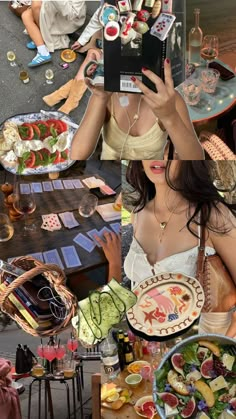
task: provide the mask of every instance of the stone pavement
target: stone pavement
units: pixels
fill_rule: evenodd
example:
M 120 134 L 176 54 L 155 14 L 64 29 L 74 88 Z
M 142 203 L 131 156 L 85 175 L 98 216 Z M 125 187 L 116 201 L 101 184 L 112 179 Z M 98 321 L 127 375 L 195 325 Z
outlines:
M 29 40 L 29 37 L 23 33 L 24 27 L 21 19 L 17 17 L 9 10 L 7 1 L 0 1 L 0 57 L 1 61 L 0 70 L 0 124 L 9 117 L 18 114 L 32 112 L 38 112 L 42 109 L 47 110 L 51 109 L 43 102 L 42 97 L 50 93 L 75 76 L 84 57 L 77 53 L 77 58 L 73 63 L 69 64 L 69 68 L 64 70 L 59 65 L 62 61 L 60 57 L 61 50 L 54 52 L 52 62 L 43 65 L 32 69 L 28 69 L 27 65 L 35 55 L 35 51 L 31 51 L 26 48 L 26 44 Z M 87 91 L 82 100 L 78 108 L 71 113 L 72 118 L 79 123 L 85 111 L 90 92 Z M 93 13 L 100 5 L 100 1 L 86 1 L 87 9 L 87 23 Z M 45 70 L 50 68 L 53 70 L 55 75 L 54 83 L 51 85 L 46 84 L 45 75 Z M 12 68 L 7 60 L 6 53 L 11 50 L 15 51 L 17 66 Z M 27 84 L 23 84 L 19 78 L 19 72 L 23 69 L 27 69 L 31 81 Z M 59 103 L 53 110 L 60 107 Z M 71 44 L 75 41 L 71 40 Z

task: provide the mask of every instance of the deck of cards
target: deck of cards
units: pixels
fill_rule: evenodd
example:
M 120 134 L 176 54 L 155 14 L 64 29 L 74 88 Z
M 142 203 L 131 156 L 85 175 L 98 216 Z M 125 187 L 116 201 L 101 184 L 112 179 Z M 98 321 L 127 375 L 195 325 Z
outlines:
M 57 214 L 52 213 L 50 214 L 42 215 L 43 224 L 41 226 L 42 229 L 49 231 L 53 231 L 60 230 L 62 227 L 58 217 Z

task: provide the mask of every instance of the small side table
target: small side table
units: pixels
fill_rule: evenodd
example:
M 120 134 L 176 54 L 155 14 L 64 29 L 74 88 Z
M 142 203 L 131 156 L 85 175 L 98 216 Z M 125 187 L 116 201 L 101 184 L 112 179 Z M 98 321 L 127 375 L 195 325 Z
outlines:
M 48 409 L 50 414 L 50 419 L 54 419 L 53 404 L 51 393 L 51 388 L 50 384 L 53 380 L 55 382 L 59 382 L 65 385 L 66 390 L 67 404 L 67 411 L 68 419 L 70 419 L 71 415 L 70 400 L 70 389 L 68 383 L 70 379 L 72 382 L 72 387 L 73 409 L 73 418 L 76 419 L 76 400 L 75 383 L 77 383 L 77 390 L 78 394 L 82 394 L 80 378 L 78 378 L 76 372 L 73 377 L 67 378 L 63 377 L 56 377 L 52 375 L 46 375 L 39 377 L 32 376 L 33 379 L 29 387 L 28 415 L 28 419 L 30 419 L 31 409 L 31 401 L 32 389 L 33 383 L 37 382 L 39 387 L 38 406 L 38 419 L 41 419 L 41 412 L 42 384 L 44 381 L 44 414 L 43 419 L 48 419 Z M 80 407 L 81 417 L 83 417 L 83 410 L 82 399 L 79 399 Z

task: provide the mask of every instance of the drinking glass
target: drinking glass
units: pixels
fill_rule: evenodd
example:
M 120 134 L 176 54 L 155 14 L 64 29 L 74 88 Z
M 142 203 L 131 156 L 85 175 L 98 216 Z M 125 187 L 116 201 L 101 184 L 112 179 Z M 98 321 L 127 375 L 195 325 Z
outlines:
M 202 58 L 206 61 L 206 67 L 208 68 L 210 62 L 214 60 L 218 57 L 219 48 L 219 44 L 218 37 L 214 35 L 205 35 L 203 39 L 200 53 Z
M 202 87 L 201 83 L 202 82 L 197 79 L 187 79 L 183 84 L 183 93 L 185 101 L 188 105 L 195 105 L 199 103 L 201 94 Z
M 14 187 L 14 201 L 13 206 L 16 211 L 23 215 L 24 215 L 24 231 L 25 235 L 28 231 L 35 231 L 36 228 L 34 224 L 29 224 L 27 217 L 28 215 L 33 213 L 36 209 L 36 205 L 35 201 L 34 194 L 30 186 L 28 190 L 23 186 L 25 185 L 18 182 L 17 182 Z
M 4 242 L 10 240 L 12 237 L 14 233 L 14 229 L 12 224 L 9 218 L 6 214 L 0 213 L 0 242 Z
M 44 375 L 45 371 L 43 366 L 41 362 L 39 361 L 38 360 L 37 364 L 34 365 L 31 371 L 32 375 L 36 377 L 42 377 Z
M 90 217 L 95 211 L 98 203 L 98 199 L 95 195 L 91 194 L 85 194 L 81 200 L 79 206 L 78 210 L 80 215 L 86 218 Z
M 210 93 L 214 93 L 216 89 L 217 84 L 220 76 L 220 72 L 219 71 L 215 69 L 207 68 L 207 69 L 202 71 L 201 74 L 202 87 L 205 92 Z
M 61 346 L 58 346 L 54 349 L 56 349 L 56 357 L 59 361 L 60 360 L 64 357 L 66 353 L 66 349 L 64 345 L 59 345 Z
M 147 383 L 151 381 L 152 374 L 151 367 L 150 365 L 145 365 L 140 369 L 140 373 L 145 383 L 144 393 L 148 392 L 148 388 Z
M 38 344 L 37 350 L 37 354 L 38 354 L 40 358 L 44 358 L 44 348 L 42 344 L 40 344 L 39 346 Z
M 10 63 L 10 67 L 11 65 L 12 67 L 17 65 L 15 61 L 16 60 L 16 56 L 14 52 L 12 51 L 8 51 L 7 54 L 7 58 Z
M 76 339 L 72 338 L 68 339 L 67 343 L 67 347 L 72 353 L 77 350 L 78 346 L 78 341 Z
M 52 362 L 56 357 L 56 351 L 54 346 L 50 345 L 45 345 L 43 351 L 44 349 L 44 355 L 45 359 L 47 359 L 50 363 L 50 371 L 51 375 L 53 373 L 52 368 Z
M 64 363 L 63 369 L 64 377 L 65 378 L 72 378 L 74 376 L 75 372 L 75 363 L 71 360 L 66 360 Z
M 53 84 L 54 73 L 52 69 L 47 69 L 45 72 L 46 83 L 49 84 Z

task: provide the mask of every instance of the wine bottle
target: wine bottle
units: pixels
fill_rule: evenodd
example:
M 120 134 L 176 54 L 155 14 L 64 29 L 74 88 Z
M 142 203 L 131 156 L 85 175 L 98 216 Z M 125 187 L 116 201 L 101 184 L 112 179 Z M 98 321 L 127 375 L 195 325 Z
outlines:
M 118 353 L 120 366 L 121 372 L 124 368 L 124 364 L 125 366 L 124 359 L 124 354 L 123 350 L 124 346 L 124 337 L 123 330 L 120 329 L 118 333 Z
M 134 357 L 132 347 L 130 341 L 129 343 L 129 338 L 127 333 L 124 333 L 124 347 L 123 351 L 124 357 L 124 361 L 126 366 L 133 362 L 134 361 Z
M 194 9 L 195 22 L 195 26 L 190 30 L 189 35 L 189 63 L 198 66 L 201 64 L 201 60 L 200 53 L 202 42 L 203 34 L 199 24 L 200 9 L 195 8 L 197 9 Z
M 108 379 L 112 381 L 113 380 L 117 377 L 120 372 L 120 366 L 119 361 L 118 350 L 117 345 L 114 340 L 111 333 L 109 333 L 108 337 L 100 344 L 101 358 L 103 363 L 105 374 L 107 375 Z

